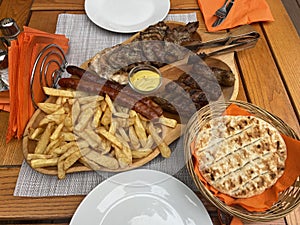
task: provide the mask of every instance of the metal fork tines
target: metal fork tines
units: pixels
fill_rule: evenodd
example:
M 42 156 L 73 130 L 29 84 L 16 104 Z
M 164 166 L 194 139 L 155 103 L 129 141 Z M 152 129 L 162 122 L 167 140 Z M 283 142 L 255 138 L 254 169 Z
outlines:
M 215 27 L 219 25 L 225 20 L 229 13 L 234 3 L 234 0 L 232 0 L 226 5 L 225 3 L 226 7 L 226 15 L 223 17 L 218 17 L 215 22 L 214 22 L 212 26 Z
M 226 7 L 228 0 L 226 0 L 223 6 L 216 11 L 214 15 L 220 18 L 224 18 L 226 16 L 227 12 Z

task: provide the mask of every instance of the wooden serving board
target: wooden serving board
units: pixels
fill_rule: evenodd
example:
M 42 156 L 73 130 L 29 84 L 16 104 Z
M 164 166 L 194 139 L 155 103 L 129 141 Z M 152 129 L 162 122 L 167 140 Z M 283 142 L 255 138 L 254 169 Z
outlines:
M 33 115 L 28 123 L 24 133 L 22 147 L 23 153 L 26 160 L 29 153 L 34 153 L 35 148 L 37 144 L 37 141 L 31 140 L 29 137 L 29 128 L 37 128 L 39 123 L 44 117 L 46 114 L 38 108 Z M 140 167 L 157 157 L 160 153 L 159 149 L 155 148 L 152 153 L 145 157 L 138 160 L 133 161 L 131 165 L 125 168 L 120 168 L 115 170 L 111 170 L 103 167 L 100 171 L 118 172 L 125 171 Z M 163 130 L 163 139 L 165 143 L 170 144 L 181 136 L 185 127 L 184 125 L 178 124 L 174 129 L 165 127 Z M 66 173 L 70 173 L 88 171 L 92 171 L 91 169 L 78 162 L 66 171 Z M 44 174 L 53 175 L 57 175 L 57 167 L 45 167 L 43 168 L 35 168 L 35 170 Z M 53 103 L 56 101 L 56 97 L 49 97 L 46 102 Z M 29 165 L 31 164 L 27 161 Z
M 238 92 L 238 87 L 239 81 L 237 73 L 237 70 L 235 66 L 233 54 L 227 54 L 221 56 L 208 58 L 205 62 L 206 62 L 208 66 L 213 66 L 221 68 L 229 71 L 231 70 L 235 76 L 235 83 L 233 87 L 226 87 L 222 88 L 224 100 L 232 100 L 236 99 Z M 37 142 L 29 139 L 28 134 L 29 128 L 36 128 L 41 120 L 45 115 L 39 108 L 34 114 L 27 125 L 24 135 L 23 140 L 23 153 L 26 160 L 28 153 L 33 153 L 36 146 Z M 184 67 L 187 62 L 187 58 L 184 59 L 169 65 L 160 68 L 163 77 L 168 79 L 173 80 L 177 79 L 183 72 L 180 68 Z M 101 171 L 119 172 L 129 170 L 140 167 L 157 157 L 160 153 L 157 147 L 150 155 L 141 159 L 135 161 L 129 166 L 125 168 L 115 170 L 111 170 L 103 168 Z M 182 135 L 184 131 L 185 125 L 179 123 L 174 129 L 168 128 L 164 129 L 163 134 L 165 142 L 169 145 L 177 139 Z M 66 173 L 70 173 L 86 171 L 91 171 L 91 169 L 78 162 L 71 167 Z M 35 169 L 35 170 L 44 174 L 53 175 L 57 175 L 57 167 L 46 167 L 44 168 L 39 168 Z M 173 22 L 166 22 L 170 27 L 174 27 L 182 24 L 183 23 Z M 91 59 L 87 59 L 81 66 L 82 68 L 87 69 L 89 63 Z M 131 42 L 139 34 L 135 34 L 130 38 L 122 44 L 127 44 Z M 193 38 L 201 41 L 201 33 L 197 32 Z M 56 98 L 50 97 L 46 102 L 55 102 Z

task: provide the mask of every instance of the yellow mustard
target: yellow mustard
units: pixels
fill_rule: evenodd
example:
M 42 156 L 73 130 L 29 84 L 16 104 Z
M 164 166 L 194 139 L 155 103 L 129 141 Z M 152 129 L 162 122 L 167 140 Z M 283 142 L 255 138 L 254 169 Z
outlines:
M 160 75 L 157 73 L 153 71 L 149 70 L 140 70 L 138 71 L 132 75 L 130 79 L 131 83 L 136 89 L 147 92 L 156 89 L 160 84 Z

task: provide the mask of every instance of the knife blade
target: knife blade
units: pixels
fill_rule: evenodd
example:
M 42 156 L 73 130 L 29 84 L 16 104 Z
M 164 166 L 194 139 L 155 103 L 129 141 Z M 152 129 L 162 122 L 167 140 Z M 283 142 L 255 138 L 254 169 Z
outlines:
M 215 27 L 219 25 L 225 20 L 231 9 L 234 3 L 234 0 L 231 0 L 226 7 L 226 12 L 227 10 L 226 16 L 223 18 L 219 18 L 213 23 L 212 27 Z

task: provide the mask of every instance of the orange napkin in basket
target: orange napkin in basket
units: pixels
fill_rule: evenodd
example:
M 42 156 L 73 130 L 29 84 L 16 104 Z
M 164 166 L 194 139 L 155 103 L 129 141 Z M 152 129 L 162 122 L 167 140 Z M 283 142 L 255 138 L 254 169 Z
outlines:
M 300 141 L 296 140 L 285 135 L 282 135 L 287 147 L 288 153 L 287 155 L 286 166 L 284 173 L 272 187 L 259 195 L 244 199 L 239 199 L 233 198 L 225 194 L 219 192 L 207 183 L 201 174 L 198 168 L 199 166 L 197 160 L 194 160 L 194 168 L 195 172 L 199 178 L 205 185 L 211 191 L 228 205 L 239 205 L 248 210 L 249 211 L 265 211 L 269 209 L 278 199 L 279 193 L 285 190 L 292 185 L 297 178 L 300 174 L 300 166 L 299 162 L 300 154 Z M 229 115 L 251 115 L 250 113 L 241 108 L 234 104 L 231 104 L 226 110 L 224 114 Z M 232 224 L 241 224 L 239 220 L 235 218 L 232 222 Z M 194 141 L 191 146 L 194 150 Z
M 66 52 L 68 49 L 68 39 L 63 35 L 51 34 L 27 27 L 24 27 L 24 31 L 18 36 L 17 40 L 12 41 L 8 51 L 9 71 L 10 99 L 10 113 L 9 122 L 6 140 L 8 142 L 14 137 L 21 138 L 23 134 L 26 125 L 35 110 L 31 100 L 30 81 L 32 69 L 35 61 L 38 55 L 43 48 L 52 43 L 58 45 Z M 37 74 L 34 80 L 33 91 L 37 102 L 42 101 L 44 98 L 42 90 L 39 84 L 39 78 Z M 49 73 L 46 77 L 50 78 Z
M 206 26 L 208 31 L 212 32 L 235 27 L 241 25 L 250 24 L 254 22 L 265 21 L 275 21 L 271 13 L 269 6 L 265 0 L 236 0 L 233 5 L 226 19 L 219 25 L 215 27 L 211 27 L 217 18 L 214 14 L 220 7 L 222 7 L 226 0 L 198 0 L 198 3 L 203 15 Z M 231 1 L 229 0 L 227 4 Z

